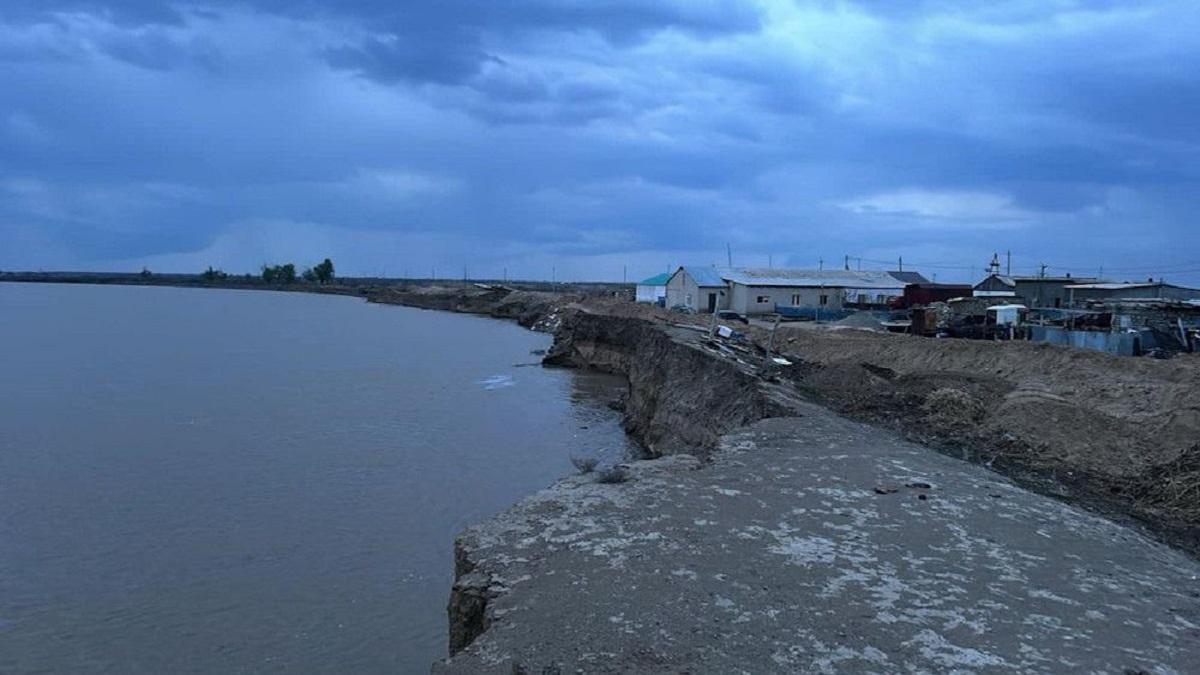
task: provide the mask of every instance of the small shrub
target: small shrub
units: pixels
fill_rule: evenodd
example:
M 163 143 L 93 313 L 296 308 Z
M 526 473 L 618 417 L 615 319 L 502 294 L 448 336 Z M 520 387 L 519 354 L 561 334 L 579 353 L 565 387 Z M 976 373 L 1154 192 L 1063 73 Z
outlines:
M 570 461 L 579 472 L 581 474 L 588 474 L 595 470 L 599 462 L 599 459 L 595 457 L 572 457 Z
M 606 484 L 616 484 L 623 483 L 629 480 L 629 475 L 627 471 L 623 466 L 617 465 L 598 471 L 595 479 L 597 483 Z

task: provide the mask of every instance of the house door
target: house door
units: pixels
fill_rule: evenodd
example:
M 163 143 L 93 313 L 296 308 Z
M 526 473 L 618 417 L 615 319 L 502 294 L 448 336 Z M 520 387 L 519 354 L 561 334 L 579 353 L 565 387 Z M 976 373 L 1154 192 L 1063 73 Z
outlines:
M 708 293 L 708 307 L 707 311 L 711 313 L 715 312 L 717 304 L 717 293 Z

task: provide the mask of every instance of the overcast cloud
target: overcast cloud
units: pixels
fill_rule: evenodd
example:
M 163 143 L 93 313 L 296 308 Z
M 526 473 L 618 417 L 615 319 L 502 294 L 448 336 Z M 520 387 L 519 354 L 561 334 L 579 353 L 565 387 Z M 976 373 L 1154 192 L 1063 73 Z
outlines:
M 724 262 L 727 242 L 737 264 L 841 265 L 847 253 L 873 269 L 899 257 L 942 280 L 976 278 L 993 251 L 1012 250 L 1016 272 L 1097 273 L 1116 278 L 1154 276 L 1200 284 L 1200 235 L 1195 224 L 1200 182 L 1200 6 L 1192 0 L 1131 3 L 1052 0 L 923 3 L 666 0 L 449 0 L 417 4 L 384 0 L 294 1 L 6 0 L 0 14 L 0 269 L 201 270 L 209 264 L 238 272 L 285 259 L 305 265 L 329 256 L 345 274 L 492 276 L 616 279 L 649 276 L 675 264 Z

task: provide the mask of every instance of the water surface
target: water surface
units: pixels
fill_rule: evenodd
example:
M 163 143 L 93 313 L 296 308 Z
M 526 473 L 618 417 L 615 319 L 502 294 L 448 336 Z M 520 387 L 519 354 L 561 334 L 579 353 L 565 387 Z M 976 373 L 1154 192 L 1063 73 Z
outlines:
M 451 578 L 453 534 L 569 472 L 569 454 L 595 450 L 617 456 L 628 449 L 614 414 L 603 406 L 612 381 L 534 366 L 550 337 L 492 319 L 368 304 L 353 298 L 265 292 L 165 288 L 0 284 L 0 672 L 214 672 L 303 671 L 424 672 L 446 649 L 445 605 Z

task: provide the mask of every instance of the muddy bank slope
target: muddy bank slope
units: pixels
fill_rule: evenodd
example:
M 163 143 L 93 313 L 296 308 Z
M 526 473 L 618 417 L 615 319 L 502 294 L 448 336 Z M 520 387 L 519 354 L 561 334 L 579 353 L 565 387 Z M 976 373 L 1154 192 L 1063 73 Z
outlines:
M 945 340 L 852 331 L 791 330 L 777 335 L 781 349 L 795 364 L 779 373 L 810 399 L 854 418 L 896 430 L 908 437 L 967 460 L 981 463 L 1043 493 L 1083 502 L 1115 516 L 1132 515 L 1171 542 L 1200 552 L 1200 367 L 1195 359 L 1160 360 L 1131 358 L 1036 343 Z
M 702 319 L 644 310 L 587 304 L 564 310 L 548 364 L 600 369 L 625 375 L 630 385 L 625 413 L 626 428 L 646 446 L 649 457 L 708 449 L 720 434 L 758 419 L 788 414 L 788 400 L 800 397 L 856 419 L 897 431 L 907 438 L 968 461 L 980 463 L 1042 493 L 1085 504 L 1118 519 L 1135 519 L 1168 542 L 1200 552 L 1200 376 L 1200 361 L 1135 359 L 1042 344 L 930 339 L 853 330 L 825 331 L 784 327 L 776 335 L 776 350 L 793 363 L 763 376 L 758 372 L 768 333 L 750 327 L 745 343 L 718 343 L 707 338 Z
M 525 291 L 496 286 L 465 284 L 433 285 L 417 285 L 374 288 L 364 294 L 369 302 L 400 305 L 417 308 L 486 315 L 491 317 L 516 320 L 520 325 L 545 332 L 552 332 L 558 327 L 560 314 L 563 308 L 586 298 L 586 294 L 574 292 Z
M 624 429 L 640 443 L 649 458 L 685 452 L 700 455 L 715 446 L 721 434 L 763 418 L 788 415 L 799 398 L 794 390 L 762 380 L 748 360 L 714 358 L 694 344 L 703 334 L 695 329 L 636 316 L 619 316 L 573 306 L 564 313 L 553 346 L 543 361 L 548 365 L 595 369 L 624 376 L 630 385 L 622 406 Z
M 745 658 L 756 658 L 755 639 L 786 611 L 800 611 L 787 626 L 804 625 L 799 642 L 780 638 L 770 658 L 777 668 L 829 669 L 842 660 L 860 660 L 858 666 L 948 668 L 970 665 L 1058 668 L 1086 662 L 1102 669 L 1174 667 L 1178 650 L 1154 654 L 1131 645 L 1081 661 L 1074 650 L 1053 648 L 1067 639 L 1106 639 L 1094 626 L 1062 621 L 1067 606 L 1088 606 L 1098 585 L 1117 594 L 1100 602 L 1137 625 L 1183 625 L 1182 639 L 1200 637 L 1194 603 L 1181 611 L 1189 562 L 1141 535 L 1061 503 L 1084 502 L 1119 521 L 1137 517 L 1159 538 L 1196 552 L 1196 494 L 1200 479 L 1195 439 L 1198 386 L 1194 361 L 1153 362 L 1030 344 L 941 341 L 858 332 L 780 331 L 775 344 L 792 363 L 761 373 L 766 333 L 752 327 L 745 342 L 721 343 L 708 338 L 704 320 L 590 298 L 549 304 L 558 330 L 546 364 L 595 369 L 626 376 L 625 425 L 655 461 L 634 463 L 632 484 L 601 486 L 587 476 L 570 478 L 458 538 L 455 583 L 450 604 L 452 670 L 573 665 L 619 671 L 723 667 L 722 653 L 693 644 L 671 626 L 686 626 L 714 646 L 717 633 L 745 638 Z M 929 560 L 966 568 L 969 579 L 1013 581 L 1014 588 L 950 586 L 929 596 L 919 589 L 930 572 L 903 547 L 908 541 L 927 542 Z M 1115 603 L 1126 590 L 1113 578 L 1162 585 L 1170 597 L 1132 608 Z M 904 493 L 906 502 L 938 500 L 929 513 L 874 509 L 874 499 Z M 610 591 L 630 587 L 642 598 L 679 590 L 677 607 L 648 606 Z M 825 608 L 827 623 L 815 622 L 800 610 L 815 597 L 839 599 Z M 1058 640 L 1036 645 L 1020 626 L 1055 625 Z M 1060 569 L 1056 552 L 1065 546 L 1069 560 L 1117 564 L 1106 571 L 1088 565 Z M 795 589 L 795 552 L 803 569 L 827 567 Z M 847 624 L 882 641 L 844 642 Z M 798 509 L 833 519 L 770 520 Z M 767 539 L 766 554 L 740 555 L 756 536 Z M 993 472 L 1005 474 L 1059 502 L 1020 490 Z M 743 495 L 748 508 L 728 511 L 721 498 Z M 879 528 L 877 545 L 859 547 L 873 525 Z M 1181 616 L 1157 617 L 1162 601 Z M 815 501 L 811 509 L 792 503 L 801 494 Z M 1109 620 L 1105 609 L 1097 609 L 1082 618 Z M 495 307 L 495 298 L 456 311 Z M 1001 642 L 982 637 L 1001 624 Z M 682 549 L 695 564 L 675 567 Z M 767 595 L 747 592 L 765 578 Z M 986 627 L 972 635 L 945 627 Z M 711 566 L 717 589 L 698 568 Z M 663 641 L 643 638 L 656 630 Z

